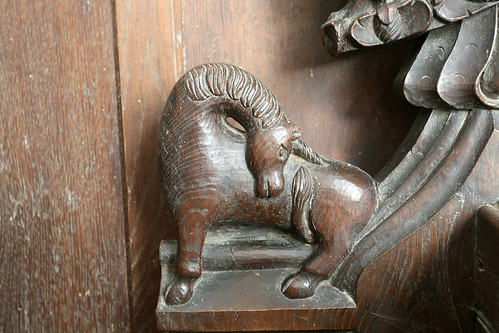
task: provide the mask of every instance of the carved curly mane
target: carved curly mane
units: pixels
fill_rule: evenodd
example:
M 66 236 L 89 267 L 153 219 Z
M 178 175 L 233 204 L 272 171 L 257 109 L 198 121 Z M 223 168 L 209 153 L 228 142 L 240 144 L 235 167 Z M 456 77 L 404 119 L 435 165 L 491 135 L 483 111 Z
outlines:
M 266 88 L 262 82 L 249 73 L 242 69 L 232 65 L 217 63 L 210 63 L 195 68 L 186 73 L 186 78 L 185 83 L 188 96 L 195 101 L 202 101 L 214 96 L 224 96 L 233 100 L 238 101 L 246 108 L 250 108 L 253 116 L 261 120 L 263 128 L 274 128 L 284 116 L 279 104 L 274 95 Z

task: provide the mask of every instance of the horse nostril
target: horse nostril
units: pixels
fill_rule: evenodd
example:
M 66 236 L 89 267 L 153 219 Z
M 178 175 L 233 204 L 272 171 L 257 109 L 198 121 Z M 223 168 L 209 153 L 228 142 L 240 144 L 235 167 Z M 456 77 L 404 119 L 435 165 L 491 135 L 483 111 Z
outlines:
M 279 178 L 277 178 L 269 182 L 269 184 L 270 192 L 269 197 L 273 197 L 279 195 L 283 189 L 283 181 Z
M 272 190 L 271 185 L 269 180 L 266 180 L 265 183 L 265 195 L 267 198 L 271 197 L 272 193 L 271 194 Z

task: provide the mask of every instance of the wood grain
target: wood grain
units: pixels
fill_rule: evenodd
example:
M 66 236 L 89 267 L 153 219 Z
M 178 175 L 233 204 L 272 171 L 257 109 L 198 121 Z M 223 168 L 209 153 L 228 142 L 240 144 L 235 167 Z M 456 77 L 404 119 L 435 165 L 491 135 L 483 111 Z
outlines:
M 160 197 L 157 166 L 156 137 L 160 114 L 174 82 L 187 70 L 202 63 L 217 61 L 239 65 L 261 79 L 275 94 L 289 118 L 302 127 L 305 140 L 320 153 L 355 164 L 372 174 L 380 170 L 396 149 L 407 132 L 415 115 L 411 107 L 395 98 L 391 87 L 394 79 L 412 45 L 401 45 L 365 54 L 336 58 L 330 58 L 322 44 L 320 27 L 332 10 L 340 8 L 342 4 L 325 0 L 311 2 L 304 0 L 280 1 L 194 1 L 186 0 L 141 2 L 130 0 L 121 0 L 116 2 L 122 100 L 126 174 L 128 199 L 130 260 L 131 268 L 130 296 L 135 329 L 140 332 L 154 330 L 153 316 L 159 285 L 160 270 L 157 257 L 160 240 L 177 238 L 168 213 Z
M 440 211 L 432 217 L 426 225 L 413 233 L 369 266 L 362 275 L 357 285 L 358 313 L 358 332 L 425 332 L 429 331 L 444 332 L 470 332 L 475 330 L 475 320 L 473 286 L 473 274 L 475 255 L 475 236 L 474 216 L 480 206 L 486 202 L 496 202 L 498 198 L 497 164 L 499 160 L 499 112 L 493 111 L 494 131 L 470 175 L 458 191 Z
M 340 8 L 343 2 L 294 0 L 288 1 L 156 0 L 144 2 L 125 0 L 111 1 L 30 1 L 0 2 L 0 174 L 0 332 L 107 331 L 155 331 L 154 313 L 160 282 L 158 251 L 160 241 L 177 237 L 160 195 L 156 143 L 159 116 L 172 85 L 186 70 L 201 63 L 216 61 L 239 64 L 260 78 L 274 92 L 290 119 L 303 127 L 304 139 L 320 153 L 356 164 L 373 175 L 384 165 L 404 137 L 415 115 L 410 107 L 394 98 L 391 84 L 412 45 L 403 44 L 364 54 L 330 58 L 322 46 L 320 27 L 332 10 Z M 366 269 L 359 283 L 359 310 L 347 322 L 363 331 L 403 332 L 408 331 L 468 331 L 473 329 L 471 279 L 473 260 L 472 215 L 483 202 L 497 202 L 497 164 L 499 160 L 499 116 L 495 111 L 495 131 L 472 174 L 456 196 L 423 228 L 417 231 Z M 120 125 L 123 129 L 125 163 L 121 164 Z M 130 270 L 127 282 L 125 238 L 128 242 Z M 129 281 L 130 312 L 126 295 Z M 456 209 L 463 209 L 463 215 L 455 217 Z
M 185 60 L 187 70 L 199 64 L 209 62 L 221 62 L 232 63 L 244 68 L 257 77 L 274 93 L 289 118 L 302 128 L 303 138 L 319 153 L 354 164 L 372 174 L 380 170 L 397 148 L 407 132 L 415 114 L 410 106 L 395 97 L 392 86 L 395 77 L 403 63 L 411 44 L 399 45 L 364 54 L 334 58 L 329 55 L 322 44 L 320 27 L 331 11 L 341 8 L 342 2 L 320 1 L 246 1 L 242 2 L 210 1 L 200 2 L 189 0 L 183 0 L 182 4 Z
M 499 209 L 491 205 L 480 207 L 478 212 L 476 244 L 475 276 L 474 293 L 476 311 L 478 315 L 478 322 L 486 327 L 488 326 L 493 329 L 499 330 L 499 260 L 498 256 L 499 250 Z
M 129 330 L 121 167 L 120 134 L 117 105 L 117 91 L 113 34 L 113 10 L 111 1 L 41 1 L 0 2 L 0 152 L 0 227 L 0 332 L 123 332 Z

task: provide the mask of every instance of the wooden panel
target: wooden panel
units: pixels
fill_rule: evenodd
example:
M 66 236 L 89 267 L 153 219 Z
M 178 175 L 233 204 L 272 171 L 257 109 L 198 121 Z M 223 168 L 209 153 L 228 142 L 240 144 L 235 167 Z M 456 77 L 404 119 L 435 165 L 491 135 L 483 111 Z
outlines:
M 320 27 L 331 11 L 341 7 L 342 3 L 324 0 L 310 2 L 305 0 L 279 1 L 225 1 L 221 0 L 199 1 L 186 0 L 141 2 L 133 0 L 119 0 L 117 4 L 117 23 L 122 99 L 129 225 L 129 241 L 131 272 L 131 304 L 135 329 L 140 332 L 153 330 L 155 325 L 153 316 L 159 288 L 160 271 L 158 257 L 160 240 L 176 238 L 176 233 L 163 202 L 160 198 L 156 141 L 158 122 L 164 103 L 175 81 L 187 70 L 199 64 L 214 61 L 232 63 L 243 67 L 261 79 L 275 94 L 289 118 L 302 127 L 305 140 L 320 153 L 356 164 L 372 174 L 380 170 L 401 142 L 416 114 L 407 104 L 393 97 L 392 83 L 412 45 L 408 44 L 387 48 L 365 54 L 335 58 L 329 56 L 322 44 Z
M 479 207 L 486 202 L 496 202 L 498 198 L 497 164 L 499 160 L 499 112 L 493 111 L 495 129 L 472 172 L 464 184 L 445 206 L 423 227 L 416 231 L 369 266 L 362 275 L 357 286 L 357 295 L 359 302 L 359 332 L 475 332 L 475 320 L 473 286 L 473 278 L 475 247 L 474 216 Z
M 122 107 L 126 176 L 128 217 L 128 233 L 130 264 L 130 282 L 131 320 L 135 332 L 149 332 L 155 330 L 155 309 L 160 284 L 159 247 L 161 240 L 175 237 L 174 226 L 163 203 L 160 192 L 157 151 L 157 135 L 159 118 L 170 89 L 181 74 L 183 66 L 181 59 L 175 58 L 183 54 L 177 50 L 176 24 L 180 23 L 177 1 L 146 1 L 122 0 L 116 2 Z
M 499 251 L 499 210 L 491 206 L 483 206 L 478 212 L 476 248 L 477 254 L 475 272 L 476 279 L 475 284 L 475 305 L 478 311 L 479 323 L 486 327 L 488 326 L 499 330 L 499 259 L 498 255 Z
M 472 289 L 473 235 L 471 200 L 466 200 L 462 191 L 456 195 L 430 222 L 407 238 L 368 267 L 359 281 L 357 292 L 359 303 L 359 332 L 472 332 L 474 314 L 468 305 L 472 303 Z M 456 215 L 456 211 L 463 212 Z
M 0 1 L 0 4 L 0 171 L 0 332 L 128 332 L 128 309 L 120 144 L 120 124 L 118 120 L 116 79 L 113 40 L 113 10 L 111 1 L 25 1 Z

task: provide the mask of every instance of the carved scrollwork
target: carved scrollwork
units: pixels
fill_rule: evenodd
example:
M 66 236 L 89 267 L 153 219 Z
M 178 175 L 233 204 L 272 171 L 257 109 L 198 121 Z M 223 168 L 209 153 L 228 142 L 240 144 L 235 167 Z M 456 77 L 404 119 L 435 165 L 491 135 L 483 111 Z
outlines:
M 323 26 L 323 38 L 331 53 L 338 54 L 365 47 L 377 46 L 399 40 L 413 38 L 429 31 L 428 37 L 415 57 L 405 77 L 404 94 L 409 102 L 427 108 L 453 108 L 458 109 L 487 108 L 496 108 L 499 104 L 499 87 L 496 82 L 499 75 L 499 66 L 497 66 L 498 16 L 497 1 L 480 2 L 461 0 L 448 0 L 432 2 L 427 0 L 409 1 L 384 0 L 379 2 L 366 1 L 357 2 L 351 1 L 341 10 L 332 14 Z
M 496 83 L 498 75 L 497 59 L 498 17 L 497 1 L 477 2 L 461 0 L 426 1 L 396 1 L 384 0 L 377 3 L 369 1 L 351 1 L 341 10 L 332 14 L 324 26 L 324 42 L 331 52 L 335 54 L 419 36 L 426 31 L 430 33 L 407 67 L 403 87 L 405 98 L 414 105 L 435 110 L 428 116 L 422 114 L 411 132 L 420 133 L 418 137 L 409 140 L 403 144 L 401 150 L 380 174 L 374 178 L 378 181 L 379 207 L 367 225 L 335 269 L 332 280 L 333 284 L 354 294 L 357 280 L 368 264 L 387 251 L 405 237 L 426 223 L 457 191 L 469 175 L 493 131 L 493 119 L 490 111 L 485 109 L 498 105 L 499 87 Z M 375 21 L 389 23 L 384 34 L 380 34 Z M 393 20 L 384 19 L 391 10 Z M 415 9 L 423 7 L 424 2 L 428 11 Z M 402 20 L 404 24 L 397 22 L 396 18 Z

